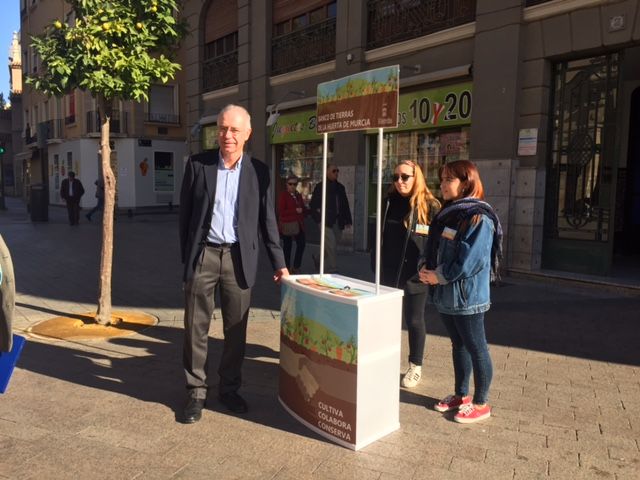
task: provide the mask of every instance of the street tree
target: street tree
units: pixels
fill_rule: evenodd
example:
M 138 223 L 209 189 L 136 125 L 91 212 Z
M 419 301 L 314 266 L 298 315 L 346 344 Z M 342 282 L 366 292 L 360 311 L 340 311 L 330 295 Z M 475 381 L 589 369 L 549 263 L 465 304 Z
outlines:
M 178 19 L 178 0 L 67 0 L 71 8 L 70 16 L 56 20 L 46 27 L 43 34 L 32 38 L 32 46 L 41 59 L 42 67 L 38 73 L 28 77 L 26 82 L 46 95 L 60 97 L 76 89 L 90 92 L 96 100 L 101 127 L 100 145 L 102 174 L 105 190 L 98 305 L 96 319 L 99 324 L 108 325 L 115 323 L 112 314 L 111 289 L 113 242 L 113 228 L 116 181 L 110 162 L 110 122 L 114 100 L 148 100 L 148 92 L 153 84 L 165 83 L 175 75 L 180 65 L 174 61 L 179 41 L 186 29 Z

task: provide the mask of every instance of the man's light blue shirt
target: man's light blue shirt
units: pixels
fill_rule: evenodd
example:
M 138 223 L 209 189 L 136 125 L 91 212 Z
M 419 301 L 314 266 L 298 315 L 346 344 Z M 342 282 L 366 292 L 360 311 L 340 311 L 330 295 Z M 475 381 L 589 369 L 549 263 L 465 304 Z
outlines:
M 237 232 L 238 210 L 238 198 L 239 182 L 243 158 L 241 157 L 235 165 L 233 169 L 227 169 L 221 156 L 219 156 L 217 175 L 216 192 L 214 202 L 213 211 L 210 229 L 207 238 L 207 242 L 220 243 L 236 243 L 238 240 Z

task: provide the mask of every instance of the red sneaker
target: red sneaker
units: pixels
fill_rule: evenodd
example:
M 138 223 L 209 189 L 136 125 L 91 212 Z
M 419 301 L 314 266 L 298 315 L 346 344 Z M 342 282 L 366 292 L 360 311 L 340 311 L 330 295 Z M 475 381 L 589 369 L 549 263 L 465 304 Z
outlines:
M 449 395 L 435 405 L 434 408 L 437 411 L 441 412 L 445 412 L 457 409 L 462 405 L 466 405 L 471 403 L 471 396 L 462 397 L 454 395 Z
M 489 418 L 491 414 L 491 409 L 488 404 L 481 407 L 470 403 L 465 405 L 461 407 L 454 417 L 454 421 L 461 423 L 473 423 Z

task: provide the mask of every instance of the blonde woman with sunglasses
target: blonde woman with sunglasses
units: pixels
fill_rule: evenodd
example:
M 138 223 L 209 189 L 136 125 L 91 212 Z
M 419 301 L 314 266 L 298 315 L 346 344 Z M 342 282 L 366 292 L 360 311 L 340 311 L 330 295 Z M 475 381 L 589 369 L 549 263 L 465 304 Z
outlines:
M 417 271 L 418 260 L 428 235 L 430 221 L 440 208 L 439 203 L 428 188 L 421 168 L 415 161 L 403 160 L 396 166 L 393 176 L 393 182 L 388 191 L 384 211 L 382 228 L 381 269 L 381 284 L 406 290 L 403 302 L 403 317 L 408 329 L 409 343 L 409 367 L 401 382 L 404 388 L 413 388 L 420 382 L 426 337 L 426 330 L 424 312 L 428 293 L 426 286 L 417 279 Z M 372 259 L 375 254 L 375 247 L 372 251 Z

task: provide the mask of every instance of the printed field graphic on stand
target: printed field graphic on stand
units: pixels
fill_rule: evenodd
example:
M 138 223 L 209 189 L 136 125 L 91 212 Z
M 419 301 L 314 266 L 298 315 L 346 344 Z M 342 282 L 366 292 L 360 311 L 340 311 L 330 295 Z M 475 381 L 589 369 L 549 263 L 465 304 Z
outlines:
M 339 444 L 356 450 L 398 428 L 399 391 L 397 387 L 400 349 L 400 308 L 402 300 L 402 291 L 385 287 L 381 294 L 375 295 L 375 285 L 337 275 L 291 276 L 283 279 L 281 309 L 279 398 L 283 406 L 300 421 L 313 430 Z
M 357 325 L 347 320 L 356 314 L 356 306 L 328 302 L 314 295 L 297 290 L 284 288 L 281 313 L 281 358 L 280 393 L 291 401 L 288 406 L 302 419 L 347 442 L 355 442 L 357 351 Z M 344 290 L 339 285 L 311 278 L 298 279 L 298 283 L 314 290 L 328 292 Z

